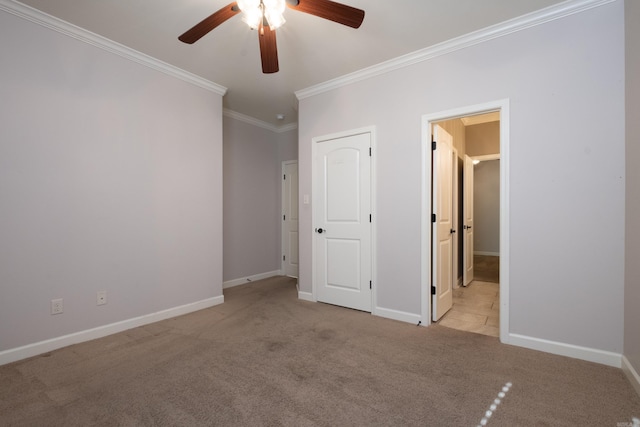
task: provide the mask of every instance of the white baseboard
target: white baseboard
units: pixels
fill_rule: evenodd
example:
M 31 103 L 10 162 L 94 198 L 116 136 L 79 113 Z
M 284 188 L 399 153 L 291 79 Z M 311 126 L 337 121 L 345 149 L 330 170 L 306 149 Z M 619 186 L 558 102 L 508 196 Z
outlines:
M 100 338 L 137 327 L 208 308 L 224 303 L 224 296 L 218 296 L 149 314 L 118 322 L 58 337 L 0 352 L 0 365 L 3 365 L 58 349 L 67 346 Z
M 640 396 L 640 375 L 636 370 L 631 364 L 629 360 L 623 355 L 622 358 L 622 369 L 639 396 Z
M 409 313 L 395 310 L 378 307 L 376 307 L 373 312 L 374 315 L 394 320 L 415 324 L 417 325 L 421 320 L 421 316 L 418 314 Z
M 268 278 L 280 275 L 282 275 L 282 270 L 277 270 L 275 271 L 267 272 L 245 277 L 240 278 L 227 281 L 223 282 L 223 289 L 224 289 L 244 284 L 254 281 Z
M 303 300 L 311 302 L 318 302 L 313 298 L 313 294 L 308 292 L 306 292 L 298 291 L 298 298 L 301 300 Z
M 500 256 L 500 253 L 498 252 L 480 251 L 474 251 L 474 255 L 491 256 Z
M 530 337 L 517 334 L 509 334 L 508 344 L 545 352 L 593 362 L 602 364 L 618 368 L 622 368 L 622 355 L 617 353 L 569 344 Z

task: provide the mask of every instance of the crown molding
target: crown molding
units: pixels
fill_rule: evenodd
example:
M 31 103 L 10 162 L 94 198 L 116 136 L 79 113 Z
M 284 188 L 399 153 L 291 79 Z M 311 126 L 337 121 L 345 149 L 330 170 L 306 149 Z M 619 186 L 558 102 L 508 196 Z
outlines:
M 618 0 L 570 0 L 552 6 L 461 36 L 366 68 L 295 92 L 296 97 L 299 100 L 358 82 L 370 78 L 454 52 L 462 49 L 539 25 L 597 7 L 617 1 Z
M 166 74 L 223 96 L 225 95 L 227 88 L 159 60 L 118 43 L 57 18 L 14 0 L 0 0 L 0 9 L 24 19 L 104 50 L 147 67 Z
M 223 109 L 223 115 L 227 117 L 232 118 L 245 123 L 278 133 L 281 133 L 296 129 L 297 129 L 297 122 L 292 123 L 280 126 L 275 126 L 269 123 L 263 121 L 238 112 L 231 110 L 227 109 Z

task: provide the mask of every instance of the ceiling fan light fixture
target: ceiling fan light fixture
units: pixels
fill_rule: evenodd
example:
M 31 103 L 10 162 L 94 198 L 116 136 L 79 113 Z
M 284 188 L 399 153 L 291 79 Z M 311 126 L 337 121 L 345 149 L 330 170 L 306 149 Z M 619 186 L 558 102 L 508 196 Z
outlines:
M 257 30 L 262 22 L 263 18 L 262 10 L 258 7 L 249 9 L 243 11 L 243 16 L 242 20 L 250 27 Z
M 270 29 L 274 30 L 280 27 L 286 22 L 283 13 L 286 7 L 286 0 L 238 0 L 237 3 L 238 7 L 243 13 L 243 20 L 247 25 L 253 29 L 258 29 L 265 19 L 269 25 Z
M 284 17 L 280 12 L 269 9 L 265 9 L 265 17 L 272 31 L 277 29 L 281 27 L 286 21 Z
M 237 4 L 239 8 L 243 13 L 252 9 L 259 9 L 261 1 L 262 0 L 237 0 Z

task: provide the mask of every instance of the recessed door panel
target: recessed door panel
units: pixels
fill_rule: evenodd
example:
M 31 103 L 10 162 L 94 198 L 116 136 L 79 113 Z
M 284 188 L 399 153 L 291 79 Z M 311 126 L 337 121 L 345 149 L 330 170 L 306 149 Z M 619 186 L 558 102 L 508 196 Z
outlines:
M 341 222 L 356 222 L 360 220 L 360 199 L 359 195 L 361 183 L 360 182 L 360 154 L 359 150 L 352 148 L 340 148 L 327 154 L 325 162 L 327 187 L 326 196 L 326 222 L 336 221 Z
M 327 239 L 327 286 L 331 287 L 357 291 L 361 290 L 361 283 L 359 275 L 359 270 L 351 267 L 360 264 L 360 242 L 357 240 Z

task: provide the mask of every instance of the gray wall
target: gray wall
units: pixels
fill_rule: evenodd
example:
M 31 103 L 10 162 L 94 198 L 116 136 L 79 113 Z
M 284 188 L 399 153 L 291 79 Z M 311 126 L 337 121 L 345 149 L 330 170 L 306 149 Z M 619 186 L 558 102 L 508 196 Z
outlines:
M 223 200 L 224 220 L 224 259 L 223 278 L 225 282 L 276 271 L 281 268 L 281 162 L 285 160 L 295 160 L 297 156 L 297 130 L 279 133 L 225 116 L 224 121 L 224 196 Z
M 623 341 L 624 271 L 624 147 L 624 4 L 619 0 L 402 68 L 300 99 L 299 128 L 300 195 L 312 194 L 312 138 L 375 124 L 377 144 L 374 160 L 377 172 L 376 217 L 377 276 L 375 289 L 377 308 L 417 318 L 421 315 L 422 300 L 421 267 L 421 179 L 421 116 L 507 98 L 510 102 L 510 242 L 510 315 L 509 334 L 597 349 L 621 354 Z M 312 237 L 311 205 L 300 205 L 300 292 L 312 293 Z
M 640 381 L 640 347 L 640 262 L 640 226 L 637 221 L 640 216 L 640 124 L 638 120 L 640 116 L 640 28 L 638 24 L 640 17 L 640 2 L 633 0 L 629 0 L 625 2 L 626 14 L 626 151 L 626 236 L 625 259 L 625 315 L 624 354 L 636 373 L 636 379 Z M 640 388 L 637 389 L 640 394 Z
M 212 298 L 222 297 L 222 96 L 211 92 L 0 10 L 0 130 L 0 351 L 14 348 Z M 64 297 L 64 314 L 50 316 L 50 299 Z M 108 305 L 96 306 L 96 292 L 107 290 Z
M 483 161 L 474 166 L 474 239 L 474 252 L 489 255 L 499 255 L 500 249 L 499 245 L 500 209 L 500 160 L 490 160 L 488 161 Z

